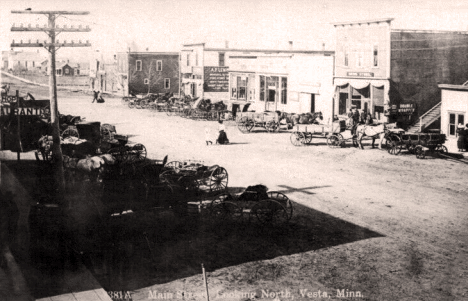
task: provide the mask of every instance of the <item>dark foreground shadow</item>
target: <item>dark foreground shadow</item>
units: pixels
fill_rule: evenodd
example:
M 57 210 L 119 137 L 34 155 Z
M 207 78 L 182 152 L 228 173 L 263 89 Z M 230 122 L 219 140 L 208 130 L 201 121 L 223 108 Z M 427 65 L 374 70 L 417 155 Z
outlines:
M 82 189 L 75 189 L 75 195 L 70 196 L 77 203 L 72 209 L 38 208 L 30 204 L 21 209 L 28 217 L 30 228 L 17 247 L 15 256 L 21 267 L 32 294 L 36 299 L 66 293 L 90 290 L 100 286 L 109 291 L 133 290 L 200 274 L 200 264 L 204 264 L 207 272 L 244 263 L 270 259 L 349 243 L 382 235 L 322 212 L 293 203 L 293 215 L 288 223 L 263 224 L 247 209 L 240 219 L 216 218 L 204 211 L 193 210 L 181 215 L 170 209 L 149 208 L 116 216 L 103 216 L 88 194 Z M 37 175 L 24 177 L 23 184 L 38 196 L 37 189 L 50 178 L 44 169 L 37 169 L 32 162 L 11 163 L 11 168 L 20 180 L 20 173 Z M 235 194 L 244 191 L 244 187 L 235 187 L 230 192 Z M 285 194 L 297 188 L 282 186 Z M 301 189 L 308 190 L 318 187 L 307 187 Z

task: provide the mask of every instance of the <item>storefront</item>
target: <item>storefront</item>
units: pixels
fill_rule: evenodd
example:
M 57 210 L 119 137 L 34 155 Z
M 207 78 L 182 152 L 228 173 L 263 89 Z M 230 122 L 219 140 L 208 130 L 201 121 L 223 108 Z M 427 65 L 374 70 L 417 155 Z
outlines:
M 352 106 L 354 106 L 360 111 L 365 111 L 371 114 L 373 118 L 382 122 L 387 120 L 387 117 L 390 113 L 390 101 L 389 96 L 390 84 L 388 80 L 369 80 L 345 78 L 335 78 L 335 112 L 339 115 L 345 115 L 348 113 Z

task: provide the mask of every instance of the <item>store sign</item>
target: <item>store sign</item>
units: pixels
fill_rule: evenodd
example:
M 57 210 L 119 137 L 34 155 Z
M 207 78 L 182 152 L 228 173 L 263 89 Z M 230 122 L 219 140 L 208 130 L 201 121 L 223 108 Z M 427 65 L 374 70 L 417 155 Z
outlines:
M 0 106 L 0 116 L 39 116 L 44 114 L 48 108 L 46 108 L 50 102 L 49 100 L 43 100 L 25 101 L 20 98 L 20 104 L 18 107 L 17 96 L 8 96 L 4 99 L 8 100 L 4 102 L 2 97 L 2 102 Z
M 347 72 L 347 76 L 365 77 L 374 77 L 374 73 L 370 72 Z
M 204 67 L 204 92 L 229 92 L 229 84 L 228 67 Z

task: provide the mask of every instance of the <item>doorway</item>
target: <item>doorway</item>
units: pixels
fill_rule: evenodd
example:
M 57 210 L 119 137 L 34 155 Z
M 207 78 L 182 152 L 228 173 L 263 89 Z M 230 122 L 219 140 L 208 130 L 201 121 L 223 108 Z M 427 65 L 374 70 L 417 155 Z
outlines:
M 271 111 L 276 111 L 276 90 L 270 89 L 268 91 L 267 107 L 266 110 Z
M 194 99 L 196 96 L 196 83 L 192 83 L 190 84 L 191 92 L 192 93 L 190 93 Z
M 310 111 L 311 113 L 315 113 L 315 94 L 311 94 L 310 105 Z

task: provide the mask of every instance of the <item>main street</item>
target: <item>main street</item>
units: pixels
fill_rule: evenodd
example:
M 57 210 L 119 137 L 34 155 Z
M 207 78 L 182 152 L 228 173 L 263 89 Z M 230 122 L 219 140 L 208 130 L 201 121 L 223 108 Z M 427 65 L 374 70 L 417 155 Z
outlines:
M 59 109 L 62 114 L 83 115 L 87 120 L 115 124 L 118 133 L 129 135 L 131 142 L 144 144 L 148 151 L 148 156 L 154 159 L 160 159 L 169 154 L 169 160 L 200 160 L 206 165 L 217 164 L 226 168 L 229 174 L 229 187 L 242 187 L 262 183 L 270 189 L 282 191 L 296 202 L 306 206 L 379 233 L 384 236 L 383 249 L 392 249 L 396 244 L 404 246 L 421 255 L 421 269 L 433 269 L 431 260 L 436 260 L 438 268 L 427 275 L 443 275 L 450 278 L 450 291 L 458 291 L 467 285 L 459 277 L 468 273 L 465 259 L 468 253 L 467 190 L 468 167 L 465 161 L 448 160 L 429 156 L 421 161 L 413 155 L 403 153 L 397 157 L 382 150 L 372 149 L 368 143 L 363 150 L 353 148 L 349 142 L 343 149 L 329 149 L 324 139 L 314 139 L 310 146 L 296 147 L 289 142 L 289 133 L 270 134 L 260 129 L 250 134 L 242 134 L 231 121 L 227 125 L 227 134 L 232 144 L 207 146 L 205 142 L 205 127 L 216 137 L 217 122 L 188 120 L 180 117 L 129 108 L 122 105 L 119 98 L 107 98 L 104 104 L 91 103 L 91 96 L 61 96 Z M 403 260 L 397 254 L 395 259 L 383 251 L 381 260 L 384 266 L 386 260 Z M 453 263 L 444 266 L 440 260 Z M 424 287 L 431 290 L 436 287 Z
M 398 156 L 393 156 L 382 150 L 371 149 L 369 143 L 364 144 L 365 150 L 355 149 L 349 142 L 344 148 L 330 149 L 323 138 L 314 139 L 311 145 L 300 147 L 291 145 L 288 132 L 270 134 L 260 128 L 249 134 L 242 134 L 232 122 L 227 122 L 227 134 L 231 143 L 227 145 L 205 145 L 205 129 L 209 127 L 214 141 L 217 130 L 217 121 L 196 121 L 145 110 L 130 109 L 122 104 L 120 98 L 105 97 L 106 102 L 102 104 L 92 103 L 92 96 L 79 93 L 59 92 L 59 110 L 61 114 L 79 115 L 90 121 L 114 124 L 119 134 L 129 135 L 130 143 L 141 143 L 145 145 L 151 159 L 161 159 L 167 154 L 171 160 L 191 160 L 200 161 L 207 165 L 217 164 L 226 168 L 229 174 L 229 186 L 243 188 L 249 185 L 264 184 L 271 190 L 281 191 L 295 202 L 332 217 L 329 222 L 330 232 L 334 229 L 336 221 L 345 221 L 353 230 L 352 224 L 378 233 L 380 237 L 363 239 L 361 233 L 350 233 L 357 238 L 354 242 L 309 252 L 305 257 L 317 263 L 316 268 L 323 272 L 338 269 L 337 276 L 330 278 L 317 277 L 317 281 L 328 287 L 343 289 L 353 286 L 373 297 L 369 299 L 398 300 L 420 298 L 438 300 L 447 296 L 462 296 L 467 294 L 468 214 L 467 162 L 463 160 L 451 160 L 430 156 L 423 160 L 404 152 Z M 46 89 L 29 87 L 37 99 L 48 99 Z M 355 274 L 356 262 L 361 272 L 366 267 L 372 267 L 372 271 L 364 272 L 367 280 L 358 281 Z M 147 299 L 147 292 L 143 291 L 134 300 Z M 292 286 L 298 287 L 298 279 L 291 279 Z M 338 263 L 336 258 L 347 258 Z M 305 216 L 311 220 L 315 216 Z

